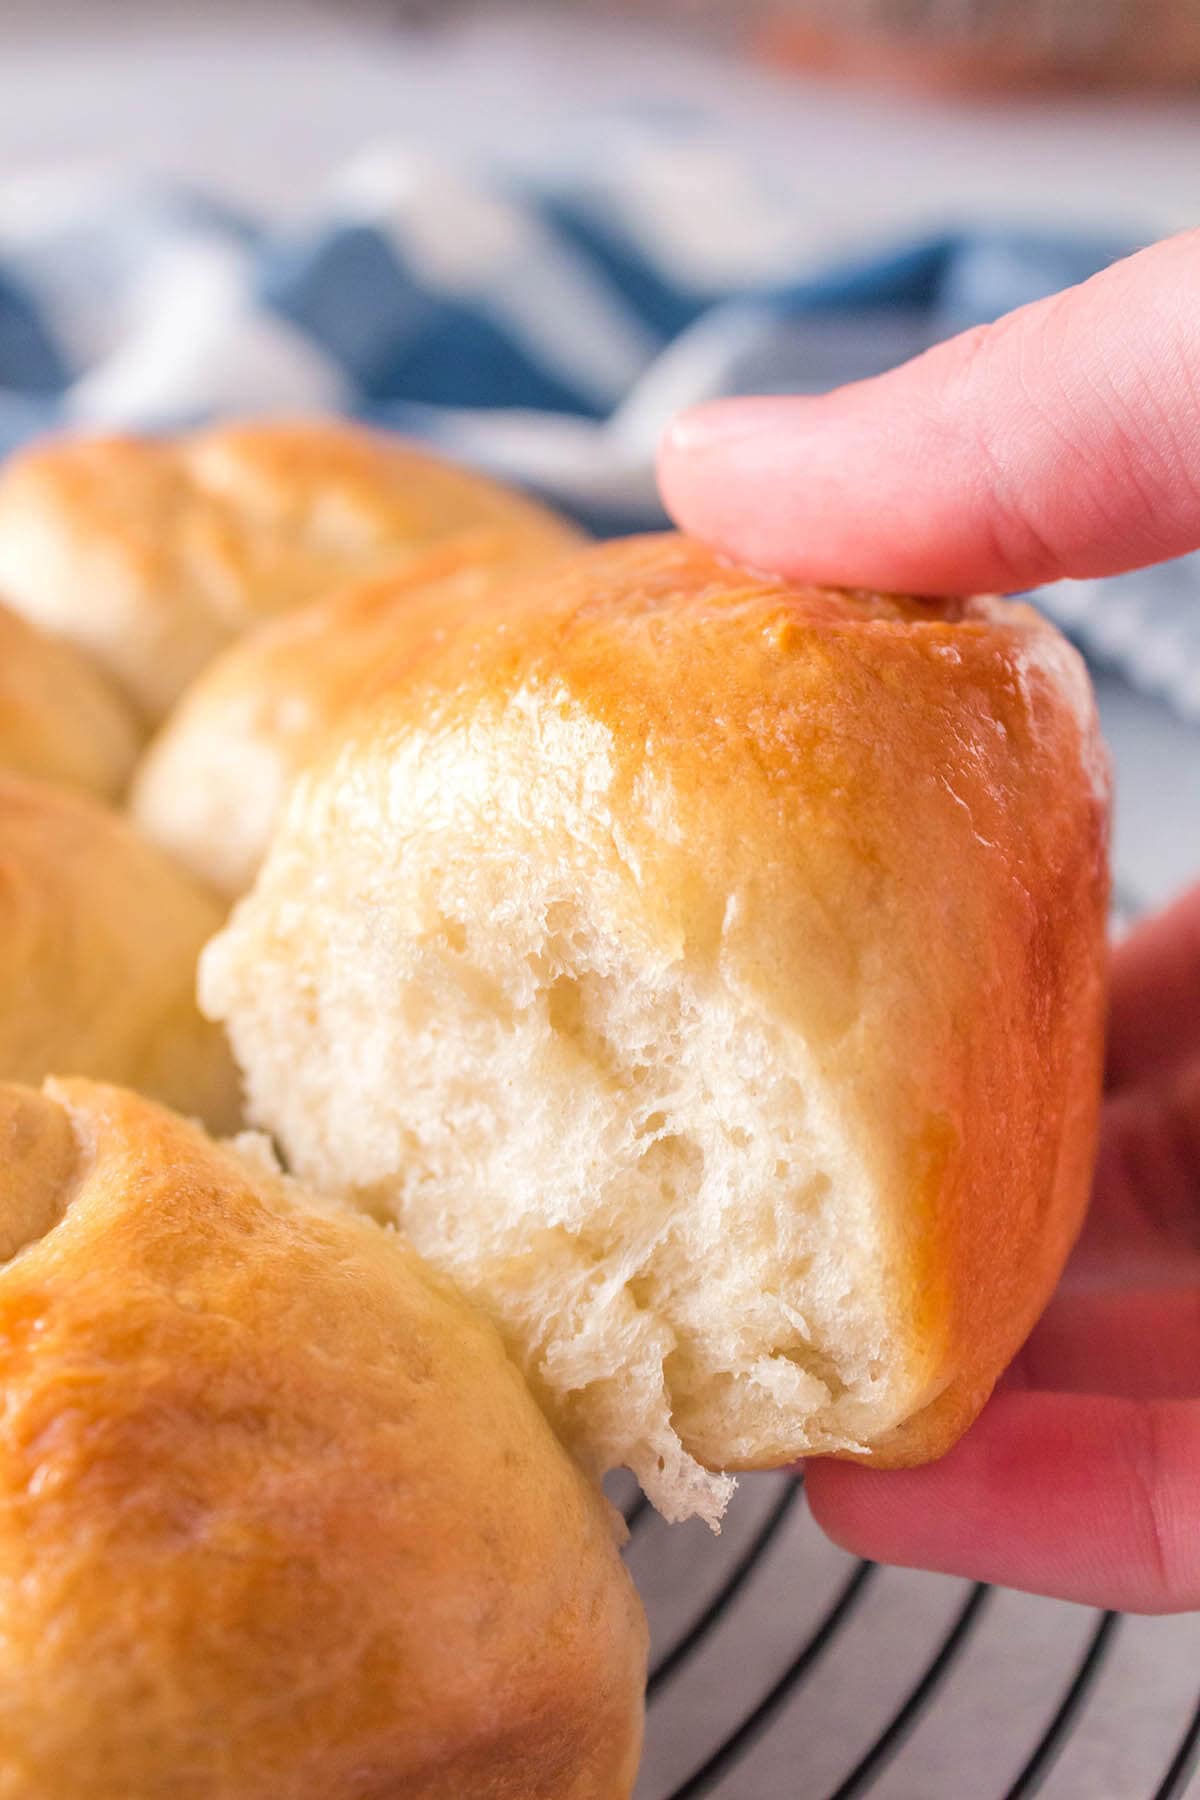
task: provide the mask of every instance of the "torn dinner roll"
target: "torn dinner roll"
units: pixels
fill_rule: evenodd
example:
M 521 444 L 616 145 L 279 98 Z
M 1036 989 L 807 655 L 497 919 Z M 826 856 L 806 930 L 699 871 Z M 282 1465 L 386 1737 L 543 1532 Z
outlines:
M 939 1456 L 968 1425 L 1047 1300 L 1075 1236 L 1087 1198 L 1101 1078 L 1109 782 L 1087 675 L 1074 649 L 1030 607 L 993 600 L 927 601 L 805 588 L 731 566 L 696 544 L 665 535 L 601 547 L 519 582 L 494 617 L 427 643 L 298 782 L 257 884 L 201 959 L 201 1004 L 228 1027 L 255 1120 L 275 1134 L 296 1171 L 403 1229 L 491 1313 L 560 1430 L 595 1469 L 628 1464 L 666 1516 L 720 1518 L 733 1472 L 833 1454 L 894 1466 Z

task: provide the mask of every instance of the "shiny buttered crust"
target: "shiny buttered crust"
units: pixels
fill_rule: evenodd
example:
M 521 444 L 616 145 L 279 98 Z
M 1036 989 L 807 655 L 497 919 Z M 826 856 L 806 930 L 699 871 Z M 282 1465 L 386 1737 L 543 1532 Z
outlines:
M 1104 995 L 1108 782 L 1091 692 L 1080 658 L 1033 609 L 996 601 L 928 602 L 799 588 L 727 565 L 699 546 L 668 536 L 597 548 L 528 581 L 497 617 L 429 643 L 298 783 L 257 884 L 201 961 L 201 1003 L 229 1028 L 252 1110 L 304 1175 L 402 1221 L 419 1249 L 490 1309 L 560 1428 L 597 1467 L 628 1463 L 666 1514 L 719 1516 L 730 1486 L 717 1472 L 834 1453 L 895 1465 L 938 1456 L 970 1422 L 1047 1299 L 1082 1219 L 1094 1150 Z
M 141 736 L 134 711 L 116 688 L 72 643 L 50 637 L 0 602 L 0 769 L 54 782 L 113 801 L 124 791 L 138 753 Z
M 561 556 L 581 541 L 565 527 L 473 532 L 414 559 L 406 569 L 351 586 L 257 628 L 224 651 L 189 689 L 164 725 L 140 765 L 130 802 L 138 827 L 230 899 L 252 883 L 293 779 L 312 759 L 326 735 L 387 669 L 402 668 L 407 647 L 478 613 L 503 573 Z
M 6 1800 L 620 1800 L 631 1792 L 640 1739 L 647 1631 L 614 1541 L 615 1516 L 557 1443 L 491 1328 L 434 1278 L 394 1233 L 323 1207 L 273 1174 L 265 1149 L 219 1147 L 186 1122 L 125 1091 L 68 1080 L 34 1090 L 0 1087 L 0 1387 L 0 1795 Z
M 239 1123 L 239 1082 L 223 1033 L 199 1015 L 194 999 L 196 957 L 224 916 L 217 900 L 106 806 L 64 789 L 0 773 L 0 1079 L 36 1083 L 49 1074 L 67 1072 L 127 1083 L 225 1131 Z
M 229 424 L 173 440 L 125 437 L 65 438 L 19 452 L 0 471 L 0 592 L 30 621 L 74 641 L 108 669 L 151 721 L 161 719 L 185 687 L 222 647 L 251 625 L 316 598 L 351 575 L 380 569 L 458 533 L 493 525 L 553 537 L 566 529 L 534 502 L 396 439 L 331 422 Z

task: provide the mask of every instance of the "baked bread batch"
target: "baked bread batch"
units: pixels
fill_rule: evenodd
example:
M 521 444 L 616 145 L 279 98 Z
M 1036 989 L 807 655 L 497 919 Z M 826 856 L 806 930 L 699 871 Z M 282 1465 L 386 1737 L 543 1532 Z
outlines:
M 1086 1205 L 1101 1077 L 1108 773 L 1082 662 L 1031 608 L 991 600 L 929 601 L 805 588 L 736 568 L 674 535 L 590 548 L 545 509 L 407 445 L 331 423 L 224 426 L 176 440 L 72 439 L 31 449 L 0 475 L 0 957 L 0 1800 L 628 1800 L 639 1750 L 647 1633 L 596 1478 L 627 1465 L 666 1517 L 720 1519 L 735 1472 L 827 1453 L 894 1465 L 936 1457 L 968 1426 L 1052 1291 Z

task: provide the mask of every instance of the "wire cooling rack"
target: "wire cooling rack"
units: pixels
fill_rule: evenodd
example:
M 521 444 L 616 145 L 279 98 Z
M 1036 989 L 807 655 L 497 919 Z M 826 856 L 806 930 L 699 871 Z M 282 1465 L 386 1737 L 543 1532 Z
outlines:
M 718 1540 L 699 1524 L 667 1528 L 629 1486 L 614 1490 L 632 1529 L 627 1556 L 650 1616 L 652 1640 L 646 1746 L 637 1800 L 856 1800 L 1029 1800 L 1177 1800 L 1200 1793 L 1200 1616 L 1134 1618 L 858 1561 L 827 1543 L 807 1513 L 800 1482 L 783 1475 L 744 1478 Z
M 698 1523 L 667 1528 L 624 1477 L 611 1490 L 631 1529 L 627 1557 L 651 1621 L 646 1747 L 636 1800 L 858 1800 L 1127 1800 L 1200 1800 L 1200 1613 L 1165 1619 L 1136 1618 L 855 1560 L 826 1541 L 807 1513 L 800 1482 L 786 1475 L 743 1477 L 719 1539 Z M 1118 934 L 1142 911 L 1137 895 L 1118 885 L 1113 924 Z

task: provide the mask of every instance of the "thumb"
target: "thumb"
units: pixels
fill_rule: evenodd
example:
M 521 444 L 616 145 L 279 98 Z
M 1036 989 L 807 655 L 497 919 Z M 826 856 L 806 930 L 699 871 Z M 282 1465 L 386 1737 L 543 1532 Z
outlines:
M 1200 232 L 1190 232 L 1120 262 L 1086 283 L 944 343 L 896 371 L 819 397 L 722 401 L 683 414 L 668 430 L 660 454 L 660 481 L 666 506 L 684 529 L 741 560 L 800 579 L 933 593 L 1021 589 L 1061 577 L 1100 577 L 1182 554 L 1200 546 Z

